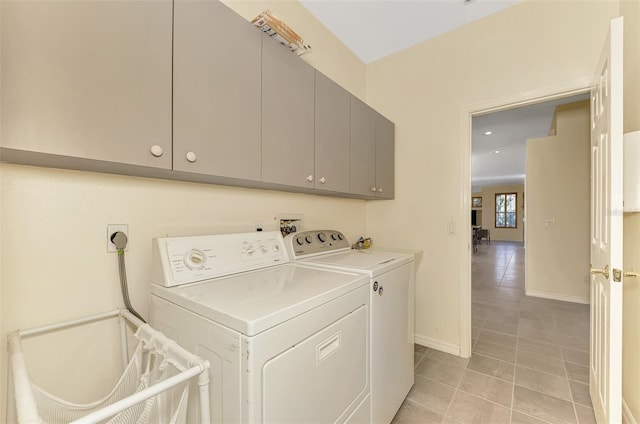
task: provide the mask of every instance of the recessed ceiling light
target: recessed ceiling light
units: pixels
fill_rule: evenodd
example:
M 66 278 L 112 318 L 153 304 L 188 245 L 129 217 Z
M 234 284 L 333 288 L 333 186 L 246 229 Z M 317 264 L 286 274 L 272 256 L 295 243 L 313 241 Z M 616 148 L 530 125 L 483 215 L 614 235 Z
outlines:
M 493 132 L 491 131 L 487 131 L 483 133 L 485 136 L 488 136 L 493 134 Z
M 500 154 L 502 152 L 500 150 L 496 150 L 492 153 L 496 154 Z

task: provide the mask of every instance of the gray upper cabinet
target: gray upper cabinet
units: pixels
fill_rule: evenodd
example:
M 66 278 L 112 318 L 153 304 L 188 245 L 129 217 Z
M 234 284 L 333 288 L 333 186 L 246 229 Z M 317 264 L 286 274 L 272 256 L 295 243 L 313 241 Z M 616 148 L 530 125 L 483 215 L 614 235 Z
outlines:
M 351 174 L 351 183 L 349 192 L 355 195 L 371 198 L 394 199 L 394 158 L 395 136 L 395 125 L 390 121 L 360 100 L 351 95 L 351 126 L 350 130 L 351 154 L 350 166 Z
M 375 128 L 375 140 L 376 184 L 376 197 L 383 199 L 393 199 L 395 194 L 394 185 L 394 158 L 395 136 L 395 124 L 377 112 L 376 111 Z
M 3 114 L 0 138 L 3 149 L 8 149 L 158 168 L 171 169 L 171 126 L 172 0 L 150 1 L 1 1 L 1 109 Z
M 316 71 L 315 91 L 315 189 L 345 193 L 349 193 L 350 181 L 350 94 L 345 90 L 320 72 Z
M 176 0 L 174 7 L 174 45 L 173 114 L 174 157 L 173 166 L 174 170 L 259 181 L 261 177 L 261 54 L 262 32 L 222 3 L 215 1 L 188 1 Z
M 314 168 L 314 92 L 315 70 L 289 50 L 273 39 L 265 36 L 263 40 L 262 59 L 262 181 L 266 182 L 298 187 L 313 188 L 315 179 Z
M 3 113 L 0 128 L 0 159 L 8 162 L 250 187 L 268 188 L 370 199 L 390 199 L 394 197 L 394 126 L 395 125 L 222 3 L 212 0 L 94 1 L 0 1 L 0 107 Z
M 376 145 L 375 128 L 376 112 L 363 102 L 354 96 L 351 96 L 350 125 L 350 193 L 361 196 L 374 197 L 376 192 Z

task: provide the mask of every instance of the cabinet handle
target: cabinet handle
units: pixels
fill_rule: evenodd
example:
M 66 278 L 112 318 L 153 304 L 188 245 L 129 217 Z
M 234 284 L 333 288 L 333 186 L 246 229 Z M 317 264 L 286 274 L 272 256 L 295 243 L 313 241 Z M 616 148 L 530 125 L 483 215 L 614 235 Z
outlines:
M 370 191 L 375 193 L 377 191 L 376 187 L 372 187 L 371 186 Z
M 157 145 L 153 145 L 150 149 L 151 154 L 155 157 L 161 157 L 163 154 L 163 150 L 161 146 Z
M 196 154 L 193 152 L 187 152 L 186 156 L 187 162 L 188 160 L 191 164 L 192 163 L 196 162 L 197 158 Z
M 314 178 L 313 175 L 309 174 L 311 175 L 308 175 L 306 179 L 307 179 L 308 182 L 313 182 Z
M 383 189 L 381 188 L 377 188 L 377 192 L 380 193 L 384 192 L 383 191 Z
M 321 177 L 319 181 L 320 181 L 321 184 L 325 184 L 326 183 L 326 179 L 323 175 L 323 177 Z

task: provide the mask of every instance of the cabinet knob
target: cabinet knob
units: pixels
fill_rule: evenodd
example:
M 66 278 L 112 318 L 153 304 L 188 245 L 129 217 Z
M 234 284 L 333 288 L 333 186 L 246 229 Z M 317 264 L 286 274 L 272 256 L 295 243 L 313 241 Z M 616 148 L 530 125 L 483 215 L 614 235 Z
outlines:
M 371 186 L 370 191 L 375 193 L 377 191 L 376 187 L 372 187 Z
M 383 189 L 381 188 L 377 188 L 377 192 L 380 193 L 384 192 L 383 191 Z
M 306 179 L 307 179 L 308 182 L 313 182 L 314 178 L 313 175 L 309 174 L 311 175 L 308 175 Z
M 161 157 L 163 154 L 163 150 L 161 146 L 157 145 L 153 145 L 150 149 L 151 154 L 155 157 Z
M 187 160 L 191 163 L 192 163 L 196 162 L 197 158 L 196 154 L 193 152 L 187 152 L 186 157 Z
M 320 181 L 321 184 L 325 184 L 326 183 L 326 179 L 323 175 L 323 177 L 321 177 L 319 181 Z

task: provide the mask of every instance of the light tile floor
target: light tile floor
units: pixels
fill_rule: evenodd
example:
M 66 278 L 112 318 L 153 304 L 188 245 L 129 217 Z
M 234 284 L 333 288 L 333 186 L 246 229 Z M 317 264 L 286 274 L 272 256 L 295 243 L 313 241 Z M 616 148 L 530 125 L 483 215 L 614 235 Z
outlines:
M 472 258 L 472 330 L 473 347 L 471 359 L 464 359 L 418 345 L 415 346 L 415 384 L 394 419 L 393 424 L 421 423 L 428 424 L 487 424 L 500 423 L 523 424 L 582 424 L 595 423 L 588 387 L 589 306 L 585 305 L 528 297 L 524 293 L 524 249 L 522 243 L 493 241 L 490 245 L 482 244 Z

